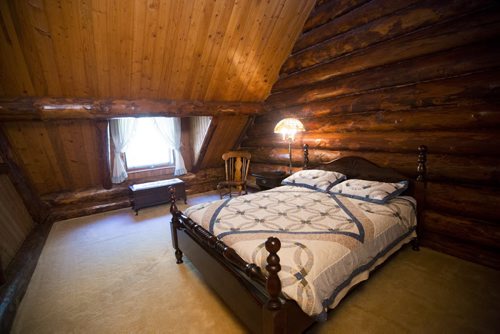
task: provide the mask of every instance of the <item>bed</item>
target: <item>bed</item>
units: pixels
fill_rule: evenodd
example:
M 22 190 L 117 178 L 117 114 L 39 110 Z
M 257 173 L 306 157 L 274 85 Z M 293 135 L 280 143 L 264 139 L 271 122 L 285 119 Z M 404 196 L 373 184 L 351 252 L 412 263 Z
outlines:
M 244 196 L 197 205 L 180 212 L 175 204 L 175 190 L 171 190 L 171 225 L 172 241 L 178 265 L 181 261 L 185 254 L 203 275 L 205 280 L 225 302 L 248 329 L 256 333 L 301 333 L 314 322 L 326 319 L 328 310 L 334 308 L 352 287 L 367 279 L 371 272 L 404 245 L 411 242 L 414 249 L 418 249 L 417 222 L 424 202 L 426 167 L 426 149 L 423 145 L 419 149 L 416 181 L 411 180 L 391 169 L 380 167 L 360 157 L 346 157 L 309 169 L 308 148 L 304 145 L 304 170 L 284 180 L 284 186 Z M 376 195 L 381 185 L 394 187 L 390 194 Z

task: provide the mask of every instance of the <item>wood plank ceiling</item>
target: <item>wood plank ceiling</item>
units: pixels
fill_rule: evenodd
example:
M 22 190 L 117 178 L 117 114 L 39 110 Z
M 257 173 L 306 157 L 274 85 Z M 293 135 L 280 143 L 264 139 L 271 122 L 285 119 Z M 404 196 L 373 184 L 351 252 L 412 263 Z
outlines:
M 145 1 L 123 0 L 53 1 L 32 0 L 28 1 L 2 1 L 0 5 L 0 55 L 0 97 L 36 96 L 110 98 L 130 98 L 215 101 L 262 101 L 267 97 L 273 84 L 277 80 L 280 68 L 288 55 L 315 1 L 278 0 L 266 1 L 194 0 L 155 0 Z

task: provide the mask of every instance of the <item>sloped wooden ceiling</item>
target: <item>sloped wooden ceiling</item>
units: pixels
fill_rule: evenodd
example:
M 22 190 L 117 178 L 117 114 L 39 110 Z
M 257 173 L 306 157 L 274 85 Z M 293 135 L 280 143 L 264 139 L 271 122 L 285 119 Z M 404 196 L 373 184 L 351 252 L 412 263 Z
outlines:
M 0 55 L 0 96 L 7 97 L 33 96 L 111 98 L 136 98 L 213 101 L 261 101 L 266 98 L 308 15 L 315 1 L 289 0 L 257 1 L 205 0 L 152 0 L 148 1 L 120 0 L 54 1 L 30 0 L 26 1 L 2 1 L 0 5 Z

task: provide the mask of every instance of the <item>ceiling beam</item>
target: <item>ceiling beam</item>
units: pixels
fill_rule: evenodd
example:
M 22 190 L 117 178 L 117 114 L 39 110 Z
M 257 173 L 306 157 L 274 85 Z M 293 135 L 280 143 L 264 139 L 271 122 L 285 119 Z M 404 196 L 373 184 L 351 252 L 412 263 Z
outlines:
M 0 99 L 0 121 L 45 120 L 96 119 L 107 119 L 121 117 L 165 116 L 175 117 L 198 116 L 243 115 L 253 115 L 263 113 L 263 103 L 255 102 L 195 101 L 181 100 L 133 99 L 115 99 L 57 98 L 35 98 Z

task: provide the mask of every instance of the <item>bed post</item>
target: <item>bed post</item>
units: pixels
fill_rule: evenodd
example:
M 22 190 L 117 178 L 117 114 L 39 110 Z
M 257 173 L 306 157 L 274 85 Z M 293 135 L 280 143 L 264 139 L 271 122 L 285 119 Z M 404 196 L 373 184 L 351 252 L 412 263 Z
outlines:
M 281 270 L 280 259 L 277 253 L 281 247 L 281 243 L 279 239 L 275 237 L 269 237 L 265 243 L 265 247 L 269 254 L 267 261 L 266 269 L 269 275 L 267 276 L 266 288 L 270 297 L 263 309 L 263 333 L 284 333 L 286 330 L 286 312 L 279 297 L 281 294 L 281 282 L 278 273 Z
M 171 227 L 171 232 L 172 244 L 175 250 L 176 263 L 179 264 L 183 263 L 182 257 L 183 255 L 181 251 L 178 246 L 178 242 L 177 231 L 179 227 L 179 218 L 180 212 L 176 206 L 175 189 L 174 187 L 169 187 L 170 195 L 170 203 L 171 201 L 170 213 L 172 214 Z
M 427 178 L 427 169 L 426 165 L 427 159 L 427 148 L 424 144 L 418 147 L 419 154 L 418 154 L 417 177 L 415 185 L 415 197 L 417 201 L 417 237 L 412 240 L 412 246 L 413 250 L 418 251 L 419 249 L 419 238 L 421 236 L 423 217 L 424 207 L 425 209 Z
M 308 148 L 308 144 L 304 144 L 303 147 L 303 154 L 304 158 L 303 167 L 304 170 L 308 169 L 309 161 L 309 155 Z
M 281 308 L 281 301 L 279 300 L 279 296 L 281 292 L 281 282 L 278 276 L 278 273 L 281 269 L 280 263 L 280 259 L 277 253 L 281 247 L 280 239 L 273 237 L 269 237 L 265 243 L 265 247 L 269 254 L 267 258 L 267 262 L 266 269 L 268 271 L 269 275 L 267 279 L 266 288 L 268 290 L 270 297 L 266 305 L 269 310 L 277 310 Z

